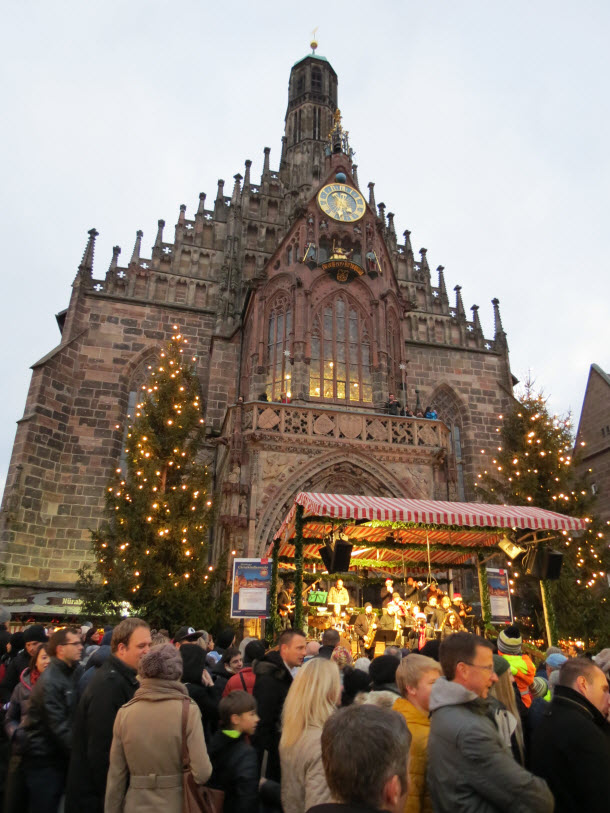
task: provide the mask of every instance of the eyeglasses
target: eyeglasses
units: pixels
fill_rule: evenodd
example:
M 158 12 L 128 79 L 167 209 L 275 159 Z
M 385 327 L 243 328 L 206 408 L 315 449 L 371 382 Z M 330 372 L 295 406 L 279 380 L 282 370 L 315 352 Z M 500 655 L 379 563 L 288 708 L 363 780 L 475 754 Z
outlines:
M 79 641 L 75 642 L 67 642 L 63 644 L 60 644 L 60 646 L 78 646 L 82 647 L 83 645 L 83 643 Z
M 461 663 L 463 663 L 467 665 L 469 665 L 473 667 L 482 669 L 490 673 L 494 672 L 494 665 L 483 665 L 475 664 L 471 662 L 465 662 L 465 661 Z

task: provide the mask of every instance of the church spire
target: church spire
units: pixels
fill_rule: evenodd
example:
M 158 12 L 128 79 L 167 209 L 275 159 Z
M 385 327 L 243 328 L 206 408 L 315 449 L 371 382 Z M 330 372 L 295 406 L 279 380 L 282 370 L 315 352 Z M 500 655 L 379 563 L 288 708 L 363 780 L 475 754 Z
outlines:
M 138 264 L 140 259 L 141 245 L 143 234 L 143 230 L 138 230 L 136 234 L 136 239 L 133 250 L 130 262 L 130 265 L 134 264 Z
M 501 319 L 499 305 L 499 299 L 495 298 L 492 301 L 494 312 L 494 344 L 497 349 L 506 349 L 507 345 L 506 333 L 504 331 Z
M 245 162 L 245 170 L 243 188 L 244 191 L 248 190 L 251 184 L 251 168 L 252 162 L 249 158 Z
M 241 195 L 241 189 L 240 184 L 242 177 L 240 173 L 237 173 L 234 177 L 234 187 L 232 195 L 231 204 L 233 206 L 237 206 L 239 202 Z
M 448 299 L 444 275 L 444 268 L 441 264 L 437 267 L 438 277 L 438 287 L 439 297 L 444 309 L 448 304 Z
M 109 267 L 107 274 L 113 274 L 116 270 L 118 266 L 118 258 L 121 252 L 121 247 L 117 245 L 113 247 L 113 251 L 112 258 Z
M 162 219 L 158 219 L 158 228 L 154 246 L 154 248 L 159 250 L 162 248 L 163 236 L 163 232 L 165 225 L 165 221 Z
M 79 265 L 77 278 L 79 277 L 86 280 L 91 280 L 92 278 L 95 240 L 99 233 L 94 227 L 88 231 L 89 237 L 80 263 Z
M 453 288 L 456 293 L 456 303 L 455 308 L 456 316 L 460 321 L 465 321 L 465 311 L 461 294 L 462 286 L 457 285 Z
M 374 189 L 375 183 L 373 182 L 368 182 L 369 198 L 369 205 L 376 214 L 377 209 L 375 199 Z
M 471 306 L 471 310 L 473 314 L 473 325 L 474 333 L 477 343 L 480 343 L 484 338 L 479 316 L 479 306 L 475 304 Z

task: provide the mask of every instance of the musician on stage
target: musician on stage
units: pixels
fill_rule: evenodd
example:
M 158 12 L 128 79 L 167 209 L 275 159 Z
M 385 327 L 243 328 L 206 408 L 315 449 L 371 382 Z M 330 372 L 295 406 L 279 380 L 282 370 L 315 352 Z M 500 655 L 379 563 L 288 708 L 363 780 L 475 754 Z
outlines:
M 349 595 L 347 589 L 345 588 L 342 580 L 338 579 L 328 592 L 327 600 L 327 604 L 334 607 L 333 608 L 335 616 L 340 616 L 341 609 L 345 609 L 349 604 Z
M 277 596 L 277 608 L 282 620 L 281 625 L 282 629 L 288 629 L 292 627 L 294 623 L 294 612 L 295 604 L 293 599 L 294 587 L 294 583 L 290 581 L 286 581 Z
M 366 603 L 364 609 L 364 613 L 360 613 L 355 619 L 354 630 L 358 638 L 358 650 L 360 655 L 363 655 L 371 660 L 374 656 L 375 644 L 374 639 L 377 626 L 377 616 L 373 612 L 372 604 Z
M 416 603 L 420 601 L 420 589 L 422 586 L 421 582 L 416 583 L 413 577 L 409 576 L 407 579 L 407 583 L 404 597 L 406 602 Z
M 390 577 L 385 580 L 385 586 L 381 590 L 382 608 L 386 608 L 393 600 L 394 593 L 396 592 L 393 586 L 393 581 Z

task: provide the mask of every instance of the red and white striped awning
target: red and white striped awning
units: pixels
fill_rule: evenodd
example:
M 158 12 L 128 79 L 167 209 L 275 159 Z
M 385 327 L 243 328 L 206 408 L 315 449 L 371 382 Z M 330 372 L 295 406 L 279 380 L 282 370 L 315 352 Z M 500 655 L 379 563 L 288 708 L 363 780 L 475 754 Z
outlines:
M 494 547 L 502 535 L 495 528 L 567 532 L 585 529 L 586 521 L 542 509 L 514 506 L 359 496 L 300 492 L 275 537 L 280 540 L 280 556 L 294 556 L 294 546 L 296 506 L 303 505 L 305 519 L 309 519 L 304 528 L 304 556 L 318 558 L 321 541 L 340 520 L 341 530 L 359 550 L 352 551 L 353 566 L 358 560 L 375 561 L 376 566 L 382 568 L 400 566 L 405 558 L 414 566 L 419 563 L 423 566 L 428 562 L 428 552 L 408 547 L 410 543 L 416 545 L 428 544 L 438 547 L 430 552 L 430 561 L 436 566 L 448 566 L 465 562 L 471 557 L 466 548 Z M 433 529 L 376 527 L 364 524 L 368 521 L 399 522 L 439 526 Z M 383 547 L 383 543 L 390 533 L 394 543 L 404 543 L 404 550 Z
M 349 520 L 375 520 L 421 524 L 454 525 L 469 527 L 514 528 L 536 530 L 573 531 L 586 529 L 584 520 L 537 508 L 501 505 L 361 496 L 301 492 L 297 496 L 294 504 L 275 537 L 285 540 L 294 537 L 294 523 L 297 504 L 304 507 L 304 517 L 318 517 Z

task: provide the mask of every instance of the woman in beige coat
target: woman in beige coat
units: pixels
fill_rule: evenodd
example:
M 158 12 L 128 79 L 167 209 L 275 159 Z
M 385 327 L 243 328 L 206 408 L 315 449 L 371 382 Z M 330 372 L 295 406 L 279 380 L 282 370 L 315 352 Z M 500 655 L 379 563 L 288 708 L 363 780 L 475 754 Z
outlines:
M 281 796 L 283 810 L 292 813 L 304 813 L 312 806 L 333 801 L 326 781 L 321 754 L 321 736 L 324 723 L 336 709 L 341 695 L 340 673 L 336 663 L 322 658 L 314 658 L 300 669 L 288 692 L 282 714 L 282 733 L 279 746 L 281 766 Z
M 182 674 L 182 661 L 179 651 L 168 644 L 151 649 L 139 664 L 140 685 L 133 699 L 120 709 L 115 720 L 105 801 L 105 813 L 182 813 L 182 715 L 183 699 L 189 699 L 185 686 L 179 682 Z M 206 749 L 199 707 L 190 699 L 186 731 L 191 770 L 197 784 L 204 784 L 211 776 L 212 768 Z

